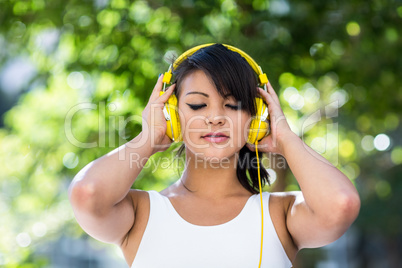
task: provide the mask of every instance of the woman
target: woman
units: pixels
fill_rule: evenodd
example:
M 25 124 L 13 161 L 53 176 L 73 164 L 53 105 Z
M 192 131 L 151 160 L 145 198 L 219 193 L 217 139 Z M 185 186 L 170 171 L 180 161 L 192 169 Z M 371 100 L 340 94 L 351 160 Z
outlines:
M 126 144 L 89 164 L 78 173 L 70 187 L 70 200 L 78 222 L 87 233 L 98 240 L 119 245 L 129 265 L 136 268 L 149 267 L 259 267 L 259 252 L 262 247 L 262 267 L 290 267 L 299 249 L 323 246 L 336 240 L 345 232 L 358 215 L 360 201 L 356 190 L 347 177 L 307 145 L 291 131 L 282 111 L 277 95 L 269 83 L 267 92 L 259 88 L 253 70 L 242 56 L 222 45 L 216 44 L 200 49 L 183 61 L 173 71 L 177 81 L 161 95 L 163 76 L 159 78 L 143 113 L 143 127 L 141 133 Z M 154 191 L 148 192 L 130 189 L 141 170 L 141 165 L 130 165 L 130 155 L 136 155 L 135 159 L 147 159 L 156 152 L 165 150 L 172 141 L 166 134 L 167 127 L 163 108 L 173 91 L 177 97 L 186 163 L 185 170 L 178 181 L 159 193 Z M 271 133 L 260 141 L 257 149 L 261 152 L 281 154 L 287 161 L 301 188 L 300 192 L 273 193 L 263 193 L 263 244 L 261 248 L 261 215 L 258 191 L 256 159 L 254 155 L 255 146 L 247 144 L 247 132 L 251 117 L 255 114 L 254 99 L 260 95 L 268 105 Z M 267 182 L 268 176 L 265 170 L 261 169 L 262 182 Z

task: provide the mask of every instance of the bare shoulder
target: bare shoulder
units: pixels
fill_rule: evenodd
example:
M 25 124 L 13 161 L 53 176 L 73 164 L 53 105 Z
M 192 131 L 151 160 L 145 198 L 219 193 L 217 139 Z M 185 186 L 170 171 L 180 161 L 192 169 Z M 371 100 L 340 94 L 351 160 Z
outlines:
M 147 191 L 139 190 L 135 189 L 131 189 L 128 194 L 131 198 L 133 202 L 133 206 L 135 211 L 140 206 L 144 205 L 144 203 L 149 203 L 149 195 Z
M 270 193 L 269 210 L 272 222 L 279 238 L 286 253 L 289 259 L 292 261 L 295 259 L 298 249 L 295 244 L 291 236 L 287 227 L 287 216 L 289 211 L 292 207 L 295 202 L 299 202 L 300 198 L 303 199 L 301 192 L 296 191 L 292 192 L 278 192 Z

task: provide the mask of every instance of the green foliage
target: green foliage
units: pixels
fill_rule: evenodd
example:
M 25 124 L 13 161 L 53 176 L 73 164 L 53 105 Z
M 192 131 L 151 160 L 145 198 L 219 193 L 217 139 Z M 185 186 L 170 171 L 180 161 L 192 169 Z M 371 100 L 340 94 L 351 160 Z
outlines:
M 68 225 L 71 235 L 80 235 L 67 200 L 67 187 L 73 176 L 88 163 L 136 136 L 141 131 L 141 114 L 158 75 L 167 69 L 172 55 L 178 55 L 186 49 L 202 43 L 219 42 L 235 45 L 248 53 L 263 67 L 280 96 L 284 111 L 292 127 L 305 141 L 335 164 L 357 185 L 363 201 L 362 213 L 357 223 L 363 232 L 384 232 L 390 235 L 400 235 L 401 211 L 396 211 L 396 204 L 401 204 L 402 188 L 400 183 L 401 145 L 402 62 L 399 53 L 402 46 L 402 7 L 393 1 L 271 1 L 264 0 L 178 1 L 76 1 L 15 0 L 0 2 L 0 65 L 4 66 L 17 57 L 27 58 L 36 71 L 16 104 L 4 116 L 4 126 L 0 131 L 0 265 L 7 267 L 40 267 L 45 261 L 31 257 L 39 241 L 57 238 Z M 137 188 L 160 190 L 176 179 L 179 168 L 170 157 L 175 147 L 152 157 L 136 183 Z M 382 132 L 391 138 L 391 145 L 383 152 L 374 148 L 374 137 Z M 296 189 L 297 185 L 289 172 L 287 189 Z M 313 116 L 318 110 L 321 117 L 315 124 Z M 164 159 L 165 167 L 157 160 Z

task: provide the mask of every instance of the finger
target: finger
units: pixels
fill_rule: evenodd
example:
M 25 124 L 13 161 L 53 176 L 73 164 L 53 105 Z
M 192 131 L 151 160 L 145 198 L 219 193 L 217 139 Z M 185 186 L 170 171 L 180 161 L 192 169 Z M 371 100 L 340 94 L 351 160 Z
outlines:
M 269 104 L 275 104 L 279 105 L 280 104 L 276 102 L 270 94 L 261 88 L 258 87 L 259 92 L 262 97 L 264 98 L 268 105 Z
M 159 93 L 162 89 L 163 85 L 163 75 L 164 74 L 160 75 L 154 88 L 152 92 L 150 97 L 150 101 L 154 101 L 155 100 L 159 97 Z
M 270 121 L 272 118 L 272 116 L 277 117 L 284 115 L 281 107 L 279 103 L 278 105 L 274 100 L 270 94 L 261 89 L 260 88 L 260 93 L 265 100 L 268 105 L 268 109 L 270 116 Z
M 163 144 L 166 144 L 166 149 L 169 148 L 173 141 L 165 134 L 164 138 L 163 139 Z
M 267 86 L 268 94 L 269 92 L 278 105 L 280 105 L 279 99 L 275 91 L 270 83 L 271 82 L 268 82 Z
M 173 92 L 176 86 L 176 84 L 171 85 L 167 90 L 166 90 L 164 94 L 159 97 L 158 98 L 155 102 L 162 103 L 168 102 L 167 101 Z

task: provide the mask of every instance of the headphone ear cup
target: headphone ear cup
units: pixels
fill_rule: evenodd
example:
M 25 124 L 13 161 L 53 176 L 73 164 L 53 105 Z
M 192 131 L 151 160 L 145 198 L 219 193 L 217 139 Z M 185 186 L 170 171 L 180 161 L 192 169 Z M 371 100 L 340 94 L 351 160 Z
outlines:
M 269 120 L 268 108 L 266 104 L 264 102 L 262 98 L 257 98 L 255 99 L 256 107 L 256 114 L 252 120 L 249 129 L 248 141 L 247 142 L 251 144 L 255 144 L 255 142 L 260 140 L 269 134 L 269 125 L 267 121 L 268 118 Z
M 166 135 L 175 142 L 177 142 L 182 141 L 181 130 L 180 122 L 177 104 L 177 99 L 176 95 L 172 94 L 169 98 L 167 102 L 165 104 L 164 111 L 164 115 L 167 122 L 167 126 Z M 161 90 L 160 95 L 162 95 L 165 93 Z

